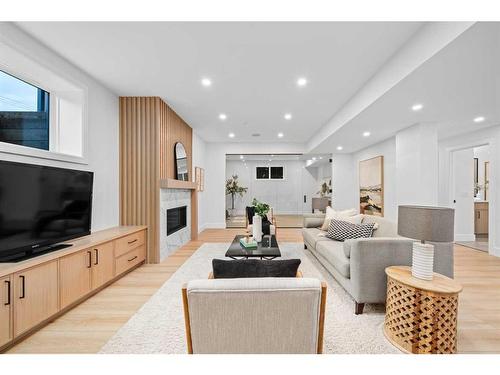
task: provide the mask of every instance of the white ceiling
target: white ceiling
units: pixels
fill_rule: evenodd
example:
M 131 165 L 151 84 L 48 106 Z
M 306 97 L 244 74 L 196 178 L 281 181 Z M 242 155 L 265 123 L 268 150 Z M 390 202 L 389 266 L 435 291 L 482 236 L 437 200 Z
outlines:
M 328 161 L 331 156 L 330 154 L 267 154 L 226 154 L 226 160 L 233 161 L 247 160 L 250 161 L 301 161 L 299 160 L 305 161 L 310 160 L 314 157 L 316 161 Z
M 334 151 L 338 145 L 342 145 L 345 153 L 357 151 L 377 142 L 384 140 L 392 136 L 398 131 L 416 123 L 434 123 L 438 125 L 438 134 L 441 140 L 477 129 L 500 124 L 500 23 L 477 23 L 412 73 L 355 118 L 333 134 L 313 151 L 317 152 Z M 410 107 L 416 103 L 424 104 L 424 108 L 418 112 L 413 112 Z M 486 120 L 479 124 L 472 122 L 476 116 L 484 116 Z M 366 131 L 371 131 L 371 136 L 366 138 L 361 135 Z
M 400 22 L 258 23 L 252 22 L 230 23 L 151 23 L 118 23 L 22 22 L 17 25 L 120 95 L 145 96 L 161 96 L 207 141 L 228 141 L 228 132 L 235 132 L 234 142 L 257 142 L 268 141 L 305 143 L 416 32 L 422 24 L 417 22 Z M 295 83 L 300 76 L 308 77 L 309 85 L 299 89 Z M 207 76 L 214 82 L 210 88 L 201 87 L 199 80 Z M 290 122 L 282 119 L 285 112 L 292 112 L 293 118 Z M 226 121 L 219 121 L 218 114 L 224 112 L 228 117 Z M 278 140 L 277 132 L 282 132 L 286 135 Z M 260 137 L 250 137 L 254 133 L 261 133 Z

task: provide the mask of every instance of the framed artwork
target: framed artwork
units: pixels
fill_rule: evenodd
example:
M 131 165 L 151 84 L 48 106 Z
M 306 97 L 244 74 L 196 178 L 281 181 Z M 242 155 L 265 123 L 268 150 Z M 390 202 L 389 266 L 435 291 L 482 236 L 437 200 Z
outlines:
M 199 167 L 195 167 L 195 175 L 196 189 L 198 192 L 202 192 L 204 189 L 204 169 Z
M 383 162 L 383 156 L 378 156 L 373 158 L 359 162 L 359 193 L 360 213 L 369 215 L 384 216 L 384 185 Z

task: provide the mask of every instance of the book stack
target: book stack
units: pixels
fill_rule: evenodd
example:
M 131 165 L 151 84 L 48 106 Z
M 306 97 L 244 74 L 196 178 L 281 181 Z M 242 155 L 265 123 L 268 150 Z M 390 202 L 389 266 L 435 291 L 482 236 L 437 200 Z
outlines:
M 243 248 L 248 249 L 256 249 L 258 245 L 257 246 L 257 242 L 253 239 L 249 239 L 248 237 L 245 237 L 240 239 L 240 244 Z

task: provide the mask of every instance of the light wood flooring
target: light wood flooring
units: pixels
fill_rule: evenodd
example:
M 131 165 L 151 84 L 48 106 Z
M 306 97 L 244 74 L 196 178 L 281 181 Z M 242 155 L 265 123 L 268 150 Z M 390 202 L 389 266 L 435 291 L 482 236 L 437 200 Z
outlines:
M 143 266 L 135 270 L 12 348 L 8 353 L 96 353 L 192 254 L 205 242 L 230 242 L 236 234 L 242 233 L 242 229 L 211 229 L 200 233 L 199 240 L 189 242 L 161 264 Z M 455 278 L 465 286 L 460 296 L 459 315 L 459 339 L 458 343 L 459 353 L 500 353 L 500 258 L 495 258 L 483 252 L 460 246 L 455 246 Z M 289 228 L 280 228 L 278 232 L 278 240 L 284 242 L 302 242 L 301 229 Z

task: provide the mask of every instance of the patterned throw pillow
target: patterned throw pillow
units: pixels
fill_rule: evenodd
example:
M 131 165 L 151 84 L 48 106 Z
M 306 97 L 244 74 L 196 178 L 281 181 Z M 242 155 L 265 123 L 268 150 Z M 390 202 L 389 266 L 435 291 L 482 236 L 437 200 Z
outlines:
M 340 220 L 332 219 L 326 236 L 331 239 L 339 241 L 343 241 L 347 239 L 366 238 L 372 237 L 374 229 L 374 223 L 357 224 L 353 224 L 345 221 Z

